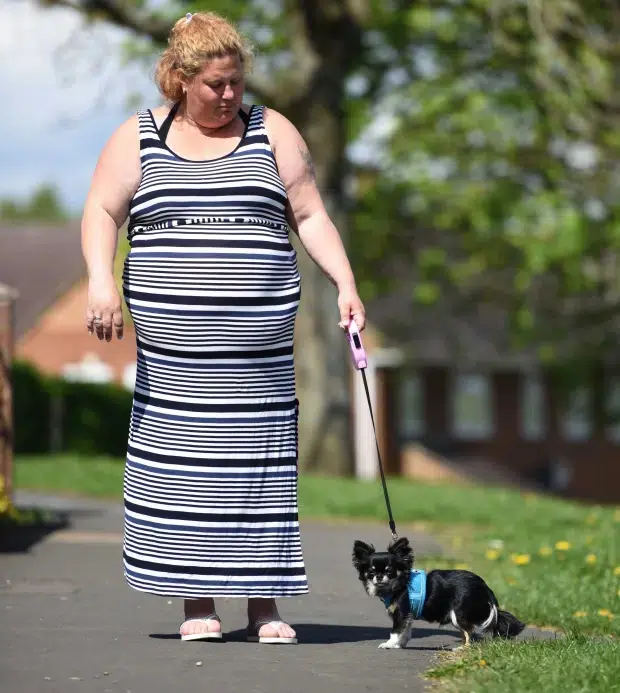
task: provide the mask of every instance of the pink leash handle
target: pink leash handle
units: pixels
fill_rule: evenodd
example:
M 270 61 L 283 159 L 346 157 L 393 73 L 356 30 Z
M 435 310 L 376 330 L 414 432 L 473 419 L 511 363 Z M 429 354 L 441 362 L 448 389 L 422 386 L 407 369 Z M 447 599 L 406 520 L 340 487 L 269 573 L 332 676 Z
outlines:
M 367 358 L 365 350 L 363 346 L 359 329 L 353 317 L 350 321 L 346 334 L 350 347 L 354 366 L 357 370 L 361 370 L 367 368 Z

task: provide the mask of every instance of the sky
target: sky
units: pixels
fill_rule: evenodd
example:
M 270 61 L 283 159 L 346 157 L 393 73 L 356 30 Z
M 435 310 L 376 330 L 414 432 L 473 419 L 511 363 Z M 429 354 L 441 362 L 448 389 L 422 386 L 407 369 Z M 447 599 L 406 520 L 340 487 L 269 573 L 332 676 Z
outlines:
M 139 107 L 153 107 L 161 102 L 152 79 L 152 68 L 121 65 L 119 47 L 126 36 L 123 31 L 99 25 L 90 28 L 73 10 L 57 8 L 45 11 L 29 0 L 1 0 L 0 7 L 0 80 L 4 104 L 0 111 L 0 198 L 25 198 L 42 182 L 56 185 L 66 206 L 78 213 L 81 209 L 99 153 L 114 129 L 137 109 L 129 104 L 130 97 L 137 94 Z

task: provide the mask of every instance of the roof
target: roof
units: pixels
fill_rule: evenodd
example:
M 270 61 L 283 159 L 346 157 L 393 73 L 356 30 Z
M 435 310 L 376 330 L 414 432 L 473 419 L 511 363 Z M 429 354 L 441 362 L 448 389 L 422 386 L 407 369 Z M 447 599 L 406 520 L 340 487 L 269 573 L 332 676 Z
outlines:
M 15 337 L 19 338 L 34 326 L 40 315 L 79 280 L 86 275 L 86 268 L 82 257 L 80 238 L 80 226 L 77 220 L 60 226 L 38 224 L 22 225 L 0 225 L 0 283 L 17 290 L 19 295 L 15 303 Z

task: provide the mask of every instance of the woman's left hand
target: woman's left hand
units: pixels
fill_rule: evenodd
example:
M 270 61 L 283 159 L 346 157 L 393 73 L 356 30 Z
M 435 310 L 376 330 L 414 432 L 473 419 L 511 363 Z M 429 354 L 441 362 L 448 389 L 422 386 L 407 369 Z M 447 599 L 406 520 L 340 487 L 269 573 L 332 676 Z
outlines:
M 338 304 L 341 320 L 338 325 L 344 330 L 348 327 L 350 319 L 354 319 L 360 331 L 364 330 L 366 321 L 365 310 L 363 305 L 359 297 L 355 285 L 344 287 L 340 289 L 338 299 Z

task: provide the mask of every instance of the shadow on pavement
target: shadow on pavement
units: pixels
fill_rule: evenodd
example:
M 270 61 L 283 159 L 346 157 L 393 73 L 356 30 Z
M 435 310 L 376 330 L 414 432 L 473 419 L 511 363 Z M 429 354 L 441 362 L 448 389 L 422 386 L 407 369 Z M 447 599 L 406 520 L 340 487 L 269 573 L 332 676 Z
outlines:
M 355 626 L 324 624 L 302 624 L 295 623 L 291 624 L 296 631 L 300 644 L 325 644 L 348 643 L 375 641 L 385 641 L 389 636 L 389 627 Z M 438 646 L 416 646 L 416 641 L 421 638 L 439 635 L 454 635 L 454 639 L 460 641 L 459 633 L 437 628 L 418 627 L 413 630 L 413 635 L 406 649 L 419 650 L 438 651 L 446 648 Z M 246 642 L 246 632 L 244 628 L 232 631 L 225 632 L 223 640 L 231 642 Z M 175 633 L 167 633 L 163 634 L 153 633 L 149 637 L 154 639 L 171 640 L 180 640 L 180 636 Z M 204 643 L 223 642 L 221 641 L 192 641 L 197 644 Z
M 70 526 L 70 514 L 66 512 L 52 512 L 35 508 L 19 508 L 15 518 L 10 517 L 0 521 L 0 553 L 24 553 L 30 551 L 35 545 L 54 532 L 66 529 Z

